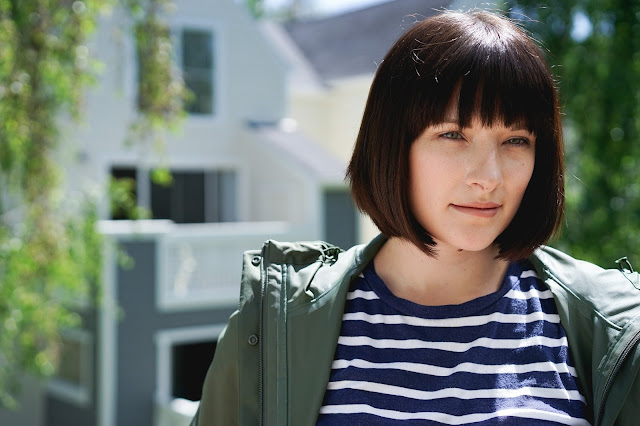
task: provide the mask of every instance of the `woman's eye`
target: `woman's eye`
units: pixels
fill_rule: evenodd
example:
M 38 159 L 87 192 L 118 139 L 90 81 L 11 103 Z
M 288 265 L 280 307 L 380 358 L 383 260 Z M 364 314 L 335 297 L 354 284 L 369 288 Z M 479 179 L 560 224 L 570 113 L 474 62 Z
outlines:
M 448 139 L 461 139 L 462 137 L 462 136 L 459 132 L 455 131 L 450 131 L 452 132 L 448 132 L 441 134 L 441 137 Z
M 512 145 L 529 145 L 530 143 L 528 139 L 523 137 L 518 137 L 514 138 L 508 139 L 506 143 Z

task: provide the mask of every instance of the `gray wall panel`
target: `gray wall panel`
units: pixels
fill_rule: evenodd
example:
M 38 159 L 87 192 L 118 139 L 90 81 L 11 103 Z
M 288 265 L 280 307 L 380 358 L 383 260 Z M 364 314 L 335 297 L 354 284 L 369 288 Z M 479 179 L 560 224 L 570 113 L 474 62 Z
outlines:
M 96 418 L 93 403 L 86 406 L 82 406 L 71 403 L 52 395 L 48 395 L 45 400 L 45 408 L 46 426 L 66 426 L 75 425 L 92 426 L 96 424 Z
M 43 424 L 44 406 L 43 407 L 44 397 L 43 384 L 33 377 L 25 376 L 24 380 L 20 382 L 23 386 L 18 399 L 19 406 L 17 410 L 0 409 L 0 425 L 5 426 L 18 426 L 31 425 L 38 426 Z
M 323 194 L 324 208 L 325 240 L 346 250 L 358 242 L 358 214 L 349 192 L 345 189 L 325 189 Z
M 44 425 L 49 426 L 67 426 L 72 425 L 95 426 L 97 422 L 96 395 L 97 383 L 97 344 L 96 317 L 93 309 L 88 312 L 80 313 L 82 320 L 82 328 L 91 332 L 91 368 L 92 372 L 91 385 L 89 393 L 89 403 L 83 404 L 71 401 L 63 397 L 50 392 L 45 392 L 44 401 Z
M 155 303 L 156 299 L 155 292 L 156 288 L 155 243 L 150 241 L 123 242 L 123 248 L 134 260 L 134 266 L 129 269 L 118 269 L 118 297 L 123 316 L 117 327 L 118 332 L 116 400 L 116 425 L 152 425 L 154 397 L 156 384 L 156 346 L 154 342 L 154 336 L 157 331 L 183 327 L 209 325 L 217 323 L 225 323 L 234 308 L 202 310 L 187 312 L 164 313 L 157 310 Z

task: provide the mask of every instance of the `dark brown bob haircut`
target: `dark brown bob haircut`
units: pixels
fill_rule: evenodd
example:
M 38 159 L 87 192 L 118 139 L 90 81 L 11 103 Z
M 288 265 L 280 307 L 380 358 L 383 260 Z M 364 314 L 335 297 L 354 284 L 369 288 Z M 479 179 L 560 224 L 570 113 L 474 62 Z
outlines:
M 533 173 L 520 207 L 511 223 L 496 240 L 500 248 L 499 258 L 515 260 L 527 257 L 540 245 L 545 243 L 560 227 L 564 210 L 563 144 L 560 115 L 554 79 L 539 47 L 521 28 L 507 18 L 489 12 L 475 11 L 471 12 L 445 12 L 416 23 L 392 46 L 377 71 L 372 84 L 352 157 L 346 173 L 354 200 L 359 209 L 370 216 L 381 232 L 388 237 L 400 237 L 413 243 L 429 255 L 436 255 L 434 240 L 416 219 L 410 207 L 409 184 L 409 153 L 411 145 L 428 126 L 443 123 L 448 106 L 457 104 L 458 122 L 462 128 L 469 126 L 475 116 L 486 126 L 502 123 L 507 126 L 522 125 L 536 136 L 535 163 Z

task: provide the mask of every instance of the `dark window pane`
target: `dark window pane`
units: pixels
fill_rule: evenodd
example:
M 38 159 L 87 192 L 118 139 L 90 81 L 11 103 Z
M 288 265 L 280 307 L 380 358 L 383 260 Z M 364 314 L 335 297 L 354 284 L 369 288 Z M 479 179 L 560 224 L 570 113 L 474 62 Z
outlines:
M 186 85 L 193 94 L 193 99 L 185 106 L 188 112 L 196 114 L 213 114 L 214 95 L 213 78 L 214 63 L 213 40 L 213 34 L 209 31 L 186 29 L 182 31 L 182 67 L 184 80 Z
M 115 166 L 111 168 L 111 176 L 116 179 L 128 178 L 136 181 L 137 175 L 137 170 L 133 167 L 121 167 Z
M 172 214 L 172 192 L 174 191 L 175 179 L 175 175 L 172 175 L 173 181 L 170 186 L 162 185 L 151 181 L 151 215 L 153 219 L 173 219 Z
M 186 172 L 180 174 L 181 180 L 180 184 L 181 186 L 179 207 L 181 211 L 180 217 L 175 221 L 178 223 L 201 223 L 205 222 L 205 213 L 204 209 L 205 201 L 204 172 Z
M 191 172 L 171 171 L 172 179 L 172 183 L 168 186 L 158 184 L 151 181 L 151 203 L 152 217 L 155 219 L 169 219 L 177 223 L 205 223 L 205 179 L 204 172 L 195 171 Z
M 192 77 L 190 72 L 185 71 L 184 76 L 186 85 L 192 93 L 193 97 L 188 102 L 185 107 L 188 112 L 194 114 L 213 114 L 213 88 L 211 79 L 211 75 L 207 78 L 198 78 L 202 76 Z
M 111 177 L 118 182 L 123 190 L 127 190 L 134 205 L 137 204 L 137 170 L 133 167 L 121 167 L 113 166 L 110 171 Z M 116 200 L 111 200 L 111 219 L 118 220 L 123 220 L 130 219 L 129 214 L 122 204 Z
M 184 67 L 206 69 L 213 69 L 212 52 L 212 35 L 210 31 L 187 29 L 183 30 L 182 44 L 183 60 L 182 62 Z
M 237 173 L 232 170 L 202 171 L 179 171 L 171 170 L 172 182 L 170 186 L 161 185 L 151 182 L 151 210 L 153 219 L 169 219 L 177 223 L 231 222 L 237 220 Z
M 216 341 L 204 342 L 175 345 L 172 349 L 172 396 L 176 398 L 182 398 L 194 401 L 199 401 L 201 397 L 202 386 L 209 366 L 213 358 L 216 347 Z

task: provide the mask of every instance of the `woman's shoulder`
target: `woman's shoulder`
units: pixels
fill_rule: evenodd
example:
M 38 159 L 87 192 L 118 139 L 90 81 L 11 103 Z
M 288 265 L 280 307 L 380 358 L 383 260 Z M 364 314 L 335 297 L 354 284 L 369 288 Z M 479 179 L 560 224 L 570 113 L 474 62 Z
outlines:
M 356 262 L 370 260 L 385 241 L 384 237 L 379 236 L 366 244 L 361 244 L 348 248 L 341 248 L 329 242 L 319 240 L 309 241 L 286 241 L 268 240 L 264 242 L 261 250 L 254 250 L 250 252 L 258 256 L 263 256 L 265 261 L 272 263 L 289 264 L 293 265 L 298 264 L 309 264 L 321 261 L 329 262 L 338 260 L 340 258 L 347 258 Z
M 538 275 L 550 288 L 560 302 L 579 304 L 586 308 L 593 310 L 605 317 L 612 320 L 621 315 L 628 319 L 633 316 L 640 315 L 640 274 L 634 272 L 630 264 L 626 261 L 618 261 L 618 268 L 606 269 L 592 263 L 577 259 L 559 250 L 545 246 L 538 248 L 529 259 L 536 269 Z M 617 319 L 623 321 L 622 317 Z
M 270 286 L 272 292 L 286 287 L 289 300 L 292 306 L 312 302 L 350 281 L 353 276 L 357 276 L 373 257 L 384 241 L 380 236 L 369 243 L 355 246 L 345 250 L 325 241 L 304 241 L 286 242 L 267 240 L 260 250 L 245 251 L 243 266 L 241 298 L 241 307 L 245 301 L 253 300 L 255 295 L 263 293 L 260 289 L 263 285 Z
M 577 280 L 585 284 L 591 284 L 604 281 L 614 284 L 619 283 L 626 287 L 630 284 L 636 291 L 640 291 L 640 274 L 633 269 L 629 261 L 625 257 L 614 262 L 618 267 L 608 269 L 583 260 L 577 259 L 562 251 L 548 246 L 542 246 L 536 250 L 530 259 L 545 275 L 550 274 L 559 279 L 565 282 L 573 282 Z

